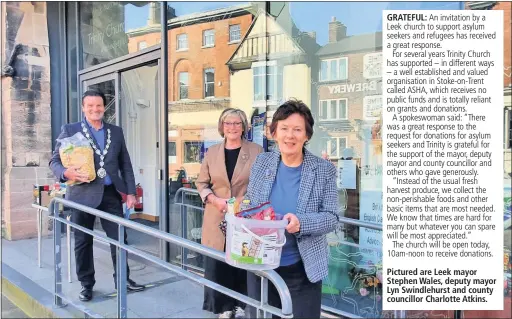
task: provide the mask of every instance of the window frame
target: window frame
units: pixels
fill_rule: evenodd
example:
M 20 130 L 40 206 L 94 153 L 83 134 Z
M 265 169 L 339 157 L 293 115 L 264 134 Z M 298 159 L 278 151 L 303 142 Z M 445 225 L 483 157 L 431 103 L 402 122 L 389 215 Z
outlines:
M 202 31 L 202 48 L 210 48 L 215 46 L 215 29 L 208 29 Z M 211 36 L 213 40 L 211 44 L 207 44 L 206 41 L 207 37 L 206 33 L 209 32 L 211 32 Z M 209 34 L 208 37 L 210 37 Z
M 176 51 L 186 51 L 189 49 L 188 40 L 188 34 L 186 33 L 181 33 L 176 36 Z M 184 40 L 186 47 L 180 47 L 180 37 L 184 37 Z M 183 39 L 182 40 L 183 42 Z
M 204 82 L 203 89 L 203 95 L 205 99 L 208 98 L 215 98 L 215 68 L 205 68 L 203 71 L 203 78 Z M 207 72 L 210 71 L 213 73 L 213 80 L 212 82 L 208 82 L 207 79 Z M 207 91 L 208 93 L 207 87 L 208 89 L 207 85 L 210 83 L 212 86 L 212 91 L 213 95 L 209 96 L 207 96 Z
M 338 98 L 334 99 L 325 99 L 319 100 L 318 108 L 319 107 L 318 113 L 318 117 L 320 122 L 339 121 L 341 121 L 348 120 L 349 116 L 348 98 Z M 331 114 L 331 103 L 332 101 L 336 101 L 337 111 L 336 117 L 332 117 Z M 341 112 L 340 101 L 345 101 L 345 115 L 346 116 L 342 117 L 339 116 Z M 327 102 L 327 107 L 326 109 L 327 113 L 324 118 L 323 113 L 324 113 L 323 106 L 323 102 Z
M 139 41 L 137 44 L 137 48 L 139 52 L 140 51 L 147 48 L 148 46 L 146 41 L 145 40 L 141 40 L 143 41 Z M 143 45 L 144 43 L 145 47 L 141 48 L 142 43 Z
M 200 164 L 201 162 L 201 150 L 204 144 L 204 142 L 202 141 L 197 141 L 185 140 L 187 141 L 183 141 L 183 164 Z M 188 162 L 187 159 L 187 144 L 189 145 L 196 144 L 197 147 L 198 145 L 198 157 L 199 157 L 197 162 Z
M 177 164 L 177 142 L 173 140 L 169 141 L 168 142 L 168 158 L 169 164 Z
M 227 43 L 237 43 L 241 42 L 242 37 L 241 30 L 241 24 L 231 24 L 233 25 L 229 25 L 228 29 L 229 33 L 229 42 Z M 238 39 L 233 39 L 232 36 L 232 28 L 234 27 L 238 27 Z
M 178 78 L 177 76 L 178 82 L 178 100 L 188 100 L 189 98 L 189 82 L 190 84 L 189 72 L 188 72 L 182 71 L 184 72 L 178 72 Z M 187 91 L 187 97 L 183 98 L 181 93 L 182 93 L 181 75 L 186 73 L 187 77 L 187 81 L 186 85 L 183 85 L 183 87 L 186 87 Z
M 278 63 L 274 60 L 266 61 L 254 62 L 251 67 L 253 80 L 253 94 L 252 99 L 253 103 L 253 107 L 264 107 L 268 105 L 278 105 L 285 95 L 283 91 L 284 90 L 283 79 L 283 66 Z M 268 91 L 268 76 L 269 74 L 267 70 L 268 67 L 275 67 L 275 74 L 271 73 L 275 78 L 273 88 L 275 94 L 275 98 L 268 99 L 269 96 Z M 264 90 L 264 99 L 256 99 L 256 92 L 255 87 L 257 83 L 262 83 Z M 255 70 L 260 68 L 264 68 L 264 74 L 255 75 Z M 263 77 L 263 81 L 256 81 L 254 77 Z
M 343 149 L 342 151 L 340 147 L 341 145 L 340 143 L 343 139 L 345 142 L 345 149 L 349 147 L 348 144 L 348 137 L 344 136 L 328 136 L 330 137 L 325 137 L 324 140 L 323 146 L 325 146 L 325 150 L 330 160 L 337 160 L 341 158 L 343 154 Z M 332 154 L 331 146 L 333 141 L 336 141 L 336 148 L 337 146 L 336 154 Z
M 319 77 L 320 82 L 340 81 L 344 81 L 348 79 L 348 69 L 349 64 L 348 57 L 339 57 L 335 58 L 328 58 L 322 59 L 320 60 Z M 337 64 L 336 71 L 337 74 L 336 78 L 331 78 L 331 62 L 333 61 L 337 61 L 336 66 Z M 345 63 L 345 72 L 344 77 L 341 77 L 339 73 L 340 65 L 340 61 L 344 61 Z M 322 65 L 323 61 L 327 63 L 326 78 L 322 77 L 323 74 L 322 69 Z

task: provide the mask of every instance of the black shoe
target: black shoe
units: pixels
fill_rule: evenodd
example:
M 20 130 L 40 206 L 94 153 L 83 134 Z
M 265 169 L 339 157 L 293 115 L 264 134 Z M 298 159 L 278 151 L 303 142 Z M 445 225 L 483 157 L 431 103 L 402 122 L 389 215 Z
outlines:
M 145 286 L 144 285 L 140 285 L 133 281 L 134 280 L 128 279 L 127 288 L 129 291 L 133 291 L 138 292 L 136 291 L 141 291 L 145 290 Z
M 145 287 L 144 285 L 140 285 L 133 281 L 134 280 L 128 279 L 127 282 L 127 290 L 130 291 L 137 292 L 142 291 L 146 288 Z M 115 282 L 115 288 L 117 291 L 117 282 Z
M 79 300 L 82 301 L 89 301 L 92 299 L 93 295 L 92 287 L 90 287 L 82 286 L 82 288 L 79 295 Z

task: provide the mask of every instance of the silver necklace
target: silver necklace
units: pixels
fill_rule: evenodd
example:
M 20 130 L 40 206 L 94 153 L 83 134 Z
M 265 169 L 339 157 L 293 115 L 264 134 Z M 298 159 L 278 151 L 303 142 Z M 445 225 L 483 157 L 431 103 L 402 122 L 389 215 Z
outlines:
M 107 174 L 105 169 L 103 168 L 104 164 L 104 159 L 108 151 L 111 141 L 111 130 L 107 128 L 107 142 L 103 151 L 103 152 L 100 151 L 92 139 L 84 123 L 81 123 L 82 129 L 86 137 L 89 141 L 96 154 L 100 156 L 100 164 L 99 162 L 100 167 L 97 172 L 97 176 L 101 178 L 105 178 Z

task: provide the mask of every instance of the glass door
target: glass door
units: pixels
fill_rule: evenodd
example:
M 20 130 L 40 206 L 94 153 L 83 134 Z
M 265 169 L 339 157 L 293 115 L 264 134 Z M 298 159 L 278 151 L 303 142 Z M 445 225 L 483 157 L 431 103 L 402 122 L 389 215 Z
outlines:
M 162 229 L 160 212 L 166 211 L 161 206 L 164 202 L 164 183 L 162 176 L 162 159 L 161 152 L 165 152 L 160 142 L 160 120 L 161 116 L 160 97 L 160 59 L 154 59 L 137 64 L 126 61 L 111 69 L 110 73 L 104 74 L 105 70 L 100 69 L 80 75 L 82 95 L 86 90 L 96 90 L 105 94 L 106 100 L 104 120 L 108 123 L 119 126 L 123 129 L 126 146 L 130 155 L 136 183 L 139 201 L 135 208 L 130 211 L 130 219 L 156 229 Z M 128 244 L 157 256 L 161 255 L 160 249 L 161 245 L 159 240 L 128 228 Z M 96 228 L 101 230 L 101 225 L 97 219 Z
M 136 183 L 143 191 L 142 202 L 129 217 L 138 222 L 156 229 L 160 229 L 160 205 L 163 201 L 160 189 L 160 169 L 162 165 L 160 161 L 159 135 L 160 131 L 159 126 L 159 64 L 157 60 L 153 62 L 128 70 L 119 73 L 120 86 L 119 97 L 119 120 L 118 125 L 122 127 L 124 132 L 127 148 L 131 158 Z M 128 234 L 128 240 L 129 244 L 158 256 L 160 251 L 159 239 L 131 230 Z

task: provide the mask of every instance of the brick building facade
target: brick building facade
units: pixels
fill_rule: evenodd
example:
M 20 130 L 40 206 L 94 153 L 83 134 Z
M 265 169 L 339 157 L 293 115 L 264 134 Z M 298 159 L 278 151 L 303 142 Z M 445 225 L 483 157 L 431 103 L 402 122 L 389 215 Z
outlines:
M 176 27 L 171 26 L 169 34 L 169 49 L 176 52 L 170 55 L 169 64 L 169 69 L 172 73 L 169 84 L 170 89 L 169 96 L 171 101 L 176 101 L 180 100 L 179 91 L 179 73 L 183 72 L 188 73 L 190 91 L 187 99 L 195 100 L 202 99 L 209 97 L 222 98 L 230 98 L 229 86 L 230 73 L 226 63 L 237 47 L 240 42 L 241 38 L 247 31 L 252 21 L 252 14 L 246 11 L 240 16 L 230 15 L 220 20 L 208 21 L 201 23 L 191 25 L 187 25 L 186 22 L 176 22 Z M 206 69 L 214 69 L 214 87 L 213 96 L 206 96 L 205 88 L 205 78 L 204 73 Z M 204 44 L 204 32 L 208 30 L 213 30 L 214 38 L 214 44 L 210 46 Z M 239 25 L 239 36 L 236 40 L 230 41 L 230 26 Z M 188 48 L 184 49 L 178 49 L 178 37 L 186 35 L 188 44 Z
M 168 27 L 168 47 L 170 52 L 168 61 L 169 79 L 169 101 L 177 101 L 182 99 L 189 100 L 197 100 L 209 97 L 229 98 L 230 94 L 229 89 L 229 69 L 225 64 L 236 49 L 242 37 L 247 31 L 254 16 L 247 10 L 251 6 L 233 6 L 222 10 L 217 10 L 171 18 Z M 146 46 L 151 46 L 160 43 L 160 35 L 159 25 L 155 27 L 149 26 L 129 31 L 129 52 L 136 52 L 142 43 Z M 213 96 L 206 96 L 205 91 L 198 88 L 204 88 L 204 69 L 214 69 L 214 80 L 215 84 Z M 188 98 L 183 98 L 179 96 L 179 73 L 188 73 Z M 213 36 L 207 40 L 214 43 L 205 44 L 205 32 L 213 31 Z M 235 40 L 230 39 L 235 33 L 239 34 Z M 237 25 L 237 30 L 232 29 Z
M 168 25 L 168 83 L 169 123 L 170 127 L 169 140 L 172 156 L 170 156 L 169 170 L 173 172 L 184 167 L 188 175 L 195 177 L 199 172 L 201 158 L 205 151 L 204 140 L 214 141 L 219 139 L 215 123 L 223 109 L 231 106 L 230 71 L 226 63 L 237 48 L 253 20 L 252 5 L 236 5 L 219 9 L 175 17 L 172 11 Z M 140 44 L 154 45 L 160 42 L 160 28 L 149 25 L 129 32 L 129 45 L 134 52 L 140 50 Z

